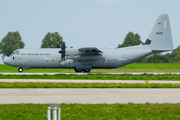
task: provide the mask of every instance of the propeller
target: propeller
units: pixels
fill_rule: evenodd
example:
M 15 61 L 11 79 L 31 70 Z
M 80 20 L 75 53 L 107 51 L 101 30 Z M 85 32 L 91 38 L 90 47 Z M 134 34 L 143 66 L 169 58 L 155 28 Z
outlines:
M 65 61 L 65 52 L 66 54 L 65 47 L 65 42 L 63 40 L 61 43 L 61 50 L 59 52 L 61 55 L 61 62 Z
M 56 46 L 57 44 L 57 48 L 60 48 L 60 42 L 57 42 Z

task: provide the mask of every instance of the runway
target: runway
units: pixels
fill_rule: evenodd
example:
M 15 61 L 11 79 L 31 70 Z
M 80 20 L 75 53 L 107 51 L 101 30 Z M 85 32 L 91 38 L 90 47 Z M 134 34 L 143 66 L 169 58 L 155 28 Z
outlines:
M 0 82 L 48 82 L 63 83 L 143 83 L 147 82 L 151 84 L 152 83 L 167 84 L 180 84 L 180 81 L 170 81 L 158 80 L 160 81 L 156 80 L 148 80 L 150 81 L 146 80 L 67 80 L 69 79 L 65 80 L 61 80 L 47 79 L 0 79 Z
M 130 103 L 128 102 L 135 103 L 147 103 L 145 102 L 154 103 L 179 103 L 180 101 L 180 89 L 99 89 L 91 88 L 85 89 L 83 88 L 79 89 L 67 88 L 57 89 L 53 89 L 49 88 L 51 89 L 0 89 L 0 104 L 11 104 L 26 103 L 30 103 L 51 104 L 71 103 L 92 104 L 98 104 L 105 103 L 109 104 L 120 103 Z
M 94 74 L 131 74 L 135 75 L 146 74 L 151 74 L 155 75 L 162 74 L 175 74 L 179 75 L 180 73 L 180 72 L 97 72 L 83 73 L 68 72 L 37 72 L 39 73 L 35 72 L 25 72 L 21 73 L 17 72 L 0 72 L 0 74 L 5 75 L 45 75 L 43 74 L 50 75 L 64 74 L 69 75 L 73 74 L 75 75 L 79 75 Z

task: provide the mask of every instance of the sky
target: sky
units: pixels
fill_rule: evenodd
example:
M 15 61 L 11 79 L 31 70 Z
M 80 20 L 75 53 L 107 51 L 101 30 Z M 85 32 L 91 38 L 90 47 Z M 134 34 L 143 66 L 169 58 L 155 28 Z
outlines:
M 145 42 L 158 16 L 163 13 L 168 14 L 170 19 L 172 35 L 174 44 L 174 48 L 180 45 L 180 38 L 179 34 L 180 22 L 180 0 L 113 0 L 0 0 L 0 41 L 6 36 L 9 31 L 13 32 L 18 31 L 22 38 L 22 40 L 25 44 L 25 48 L 40 48 L 43 39 L 45 35 L 49 32 L 58 32 L 63 38 L 68 48 L 72 47 L 75 48 L 86 47 L 109 48 L 116 48 L 118 44 L 122 44 L 124 38 L 128 32 L 138 33 L 141 37 L 141 41 Z M 1 56 L 0 58 L 0 64 L 2 64 Z

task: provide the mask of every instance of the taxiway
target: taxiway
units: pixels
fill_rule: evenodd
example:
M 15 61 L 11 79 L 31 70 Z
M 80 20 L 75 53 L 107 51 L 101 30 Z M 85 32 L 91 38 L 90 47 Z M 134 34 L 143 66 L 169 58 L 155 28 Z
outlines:
M 85 88 L 80 88 L 76 89 L 72 88 L 50 89 L 52 88 L 47 89 L 43 89 L 37 88 L 39 89 L 0 89 L 0 104 L 9 104 L 26 103 L 30 103 L 51 104 L 71 103 L 92 104 L 98 104 L 105 103 L 109 104 L 120 103 L 130 103 L 128 102 L 135 103 L 147 103 L 145 102 L 154 103 L 179 103 L 180 101 L 180 89 L 119 89 L 117 88 L 113 89 L 93 88 L 89 88 L 83 89 Z
M 180 84 L 180 81 L 173 81 L 157 80 L 68 80 L 70 79 L 65 80 L 61 80 L 47 79 L 0 79 L 0 82 L 48 82 L 63 83 L 146 83 L 144 82 L 152 83 L 167 84 Z

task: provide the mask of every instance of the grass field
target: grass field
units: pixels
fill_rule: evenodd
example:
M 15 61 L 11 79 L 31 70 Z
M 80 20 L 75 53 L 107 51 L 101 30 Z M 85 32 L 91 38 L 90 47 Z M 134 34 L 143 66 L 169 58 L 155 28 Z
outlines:
M 39 82 L 25 82 L 27 83 L 23 82 L 0 82 L 0 88 L 180 88 L 180 84 L 159 84 L 153 83 L 149 84 L 137 83 L 130 84 L 128 83 L 55 83 Z
M 176 120 L 180 119 L 180 104 L 152 104 L 148 103 L 144 104 L 134 104 L 131 103 L 127 104 L 63 104 L 59 105 L 61 108 L 61 116 L 62 120 L 101 120 L 110 120 L 108 119 L 117 120 L 121 119 L 128 120 L 145 120 L 149 119 L 154 120 L 167 119 L 172 120 Z M 31 83 L 33 82 L 23 83 L 18 82 L 10 83 L 0 82 L 0 88 L 180 88 L 180 84 L 117 84 L 113 83 L 109 84 L 105 83 L 47 83 L 39 83 L 41 82 Z M 93 75 L 95 74 L 79 75 L 66 75 L 62 74 L 54 75 L 0 75 L 0 79 L 76 79 L 107 80 L 180 80 L 180 75 L 173 75 L 169 74 L 163 75 L 148 75 L 150 74 L 136 75 L 125 74 L 121 75 L 103 75 L 99 74 Z M 23 120 L 45 120 L 47 116 L 47 110 L 48 104 L 0 104 L 0 120 L 16 120 L 14 119 Z M 180 72 L 180 64 L 131 64 L 129 65 L 115 69 L 108 69 L 92 70 L 92 72 Z M 73 72 L 75 71 L 72 69 L 33 69 L 31 70 L 25 70 L 25 72 Z M 12 67 L 5 65 L 0 65 L 0 72 L 17 72 L 17 68 Z
M 128 104 L 63 104 L 59 105 L 61 108 L 61 116 L 62 120 L 121 120 L 119 119 L 126 120 L 163 120 L 161 119 L 168 120 L 179 120 L 180 118 L 180 104 L 152 104 L 148 103 L 144 104 L 134 104 L 130 103 Z M 4 105 L 0 105 L 0 120 L 46 120 L 47 114 L 47 110 L 48 104 L 6 104 Z
M 154 64 L 148 63 L 135 63 L 127 65 L 126 66 L 115 69 L 92 69 L 91 72 L 180 72 L 180 64 L 176 63 L 152 63 Z M 24 70 L 24 72 L 74 72 L 74 69 L 32 69 L 30 70 Z M 0 72 L 18 72 L 17 68 L 6 65 L 0 65 Z
M 173 120 L 180 119 L 180 104 L 152 104 L 148 103 L 144 104 L 134 104 L 130 103 L 128 104 L 63 104 L 59 105 L 61 108 L 61 116 L 62 120 L 69 120 L 67 119 L 76 120 L 110 120 L 108 119 L 117 120 L 121 119 L 128 120 L 145 120 L 149 119 L 154 120 L 166 119 Z M 96 83 L 42 83 L 38 82 L 34 83 L 31 82 L 27 83 L 19 83 L 21 82 L 10 83 L 0 82 L 0 88 L 180 88 L 180 84 L 117 84 L 113 83 L 109 84 L 103 83 L 102 84 Z M 131 75 L 127 74 L 119 75 L 103 75 L 99 74 L 93 75 L 94 74 L 82 75 L 69 75 L 60 74 L 56 75 L 0 75 L 0 79 L 77 79 L 108 80 L 180 80 L 180 75 L 173 75 L 169 74 L 165 75 L 149 75 L 145 74 L 141 75 Z M 47 116 L 47 110 L 48 104 L 0 104 L 0 120 L 16 120 L 14 119 L 23 120 L 45 120 Z M 129 65 L 115 69 L 95 69 L 91 72 L 180 72 L 180 64 L 131 64 Z M 25 72 L 73 72 L 75 71 L 72 69 L 33 69 L 31 70 L 25 70 Z M 5 65 L 0 65 L 0 72 L 17 72 L 17 68 L 12 67 Z
M 165 74 L 161 75 L 145 74 L 138 75 L 126 74 L 118 74 L 114 75 L 110 74 L 95 74 L 79 75 L 74 74 L 68 75 L 63 74 L 49 75 L 4 75 L 0 74 L 0 79 L 67 79 L 78 80 L 76 79 L 81 80 L 174 80 L 179 81 L 180 79 L 180 75 L 174 74 Z

